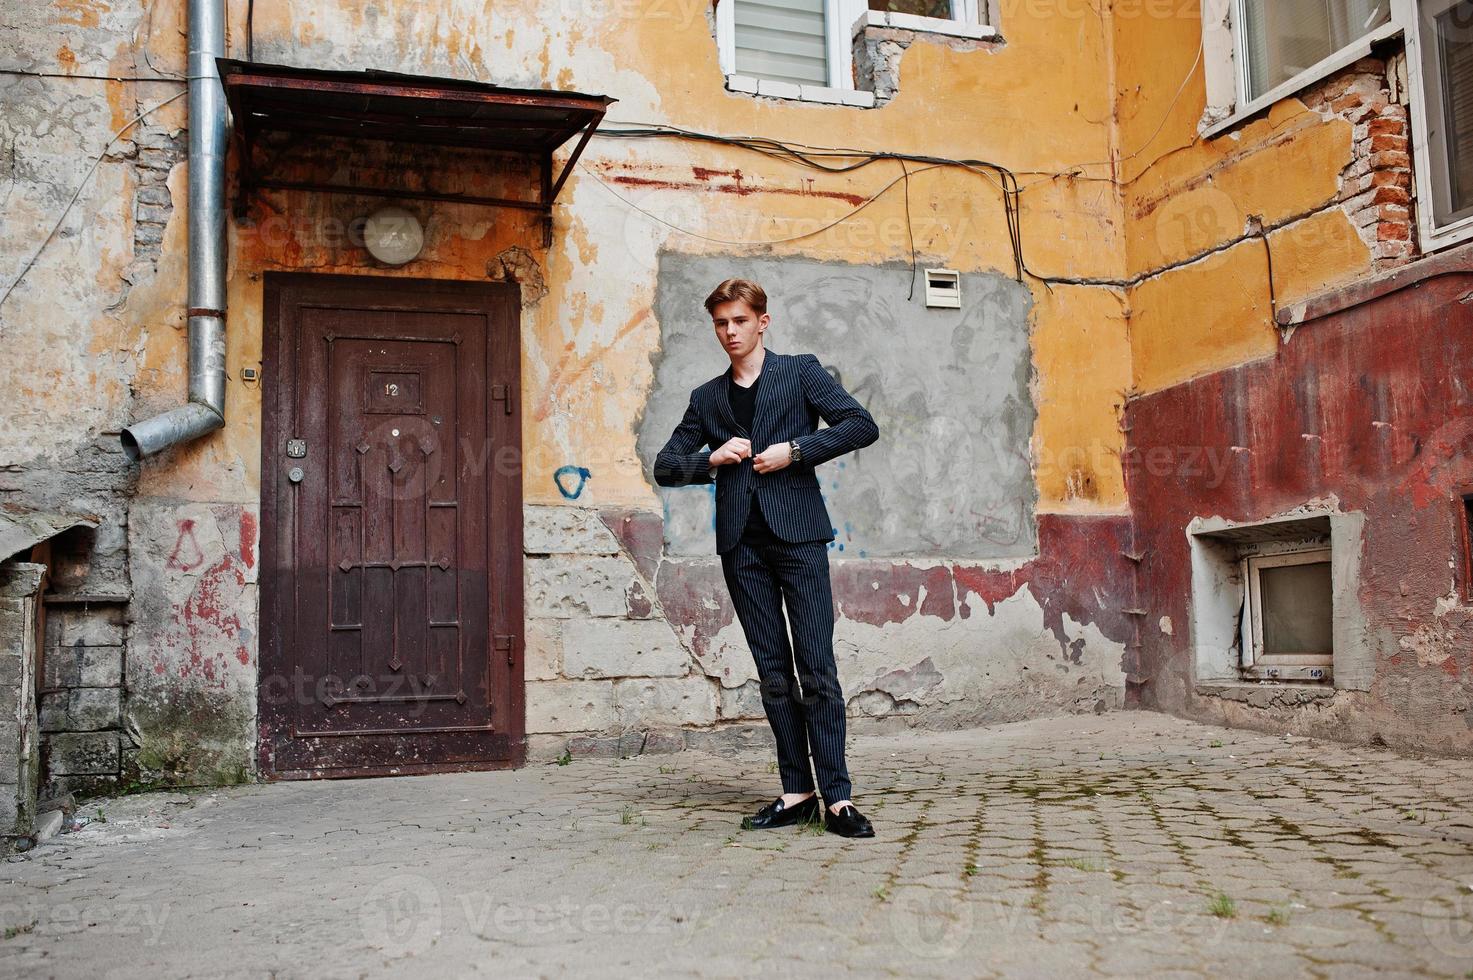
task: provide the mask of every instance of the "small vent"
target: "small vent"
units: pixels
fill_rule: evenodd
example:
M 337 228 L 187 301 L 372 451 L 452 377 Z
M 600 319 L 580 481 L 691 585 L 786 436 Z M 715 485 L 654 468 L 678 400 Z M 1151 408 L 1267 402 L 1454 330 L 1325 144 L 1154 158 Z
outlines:
M 927 269 L 925 273 L 926 281 L 925 299 L 927 307 L 959 309 L 961 305 L 960 298 L 960 280 L 958 271 L 946 269 Z

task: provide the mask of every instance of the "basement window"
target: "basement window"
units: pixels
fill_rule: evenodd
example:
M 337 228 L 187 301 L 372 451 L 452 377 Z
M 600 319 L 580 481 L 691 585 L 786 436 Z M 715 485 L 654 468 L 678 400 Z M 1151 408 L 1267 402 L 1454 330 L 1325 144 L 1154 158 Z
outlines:
M 1365 638 L 1364 613 L 1359 600 L 1365 517 L 1359 512 L 1329 512 L 1306 509 L 1255 522 L 1235 522 L 1216 517 L 1193 519 L 1186 529 L 1191 555 L 1190 612 L 1193 676 L 1199 692 L 1244 685 L 1287 684 L 1326 690 L 1368 690 L 1374 675 L 1374 651 Z
M 1242 668 L 1246 676 L 1285 680 L 1323 681 L 1329 678 L 1333 663 L 1333 595 L 1330 550 L 1328 548 L 1245 557 L 1242 562 L 1245 599 L 1240 644 Z

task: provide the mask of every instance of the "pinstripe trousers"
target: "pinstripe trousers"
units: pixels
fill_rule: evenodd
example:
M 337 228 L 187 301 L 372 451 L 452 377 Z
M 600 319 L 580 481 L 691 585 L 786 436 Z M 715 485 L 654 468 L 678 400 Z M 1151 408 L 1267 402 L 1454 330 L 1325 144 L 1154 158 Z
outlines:
M 832 647 L 834 617 L 826 541 L 788 542 L 773 535 L 753 494 L 751 514 L 737 545 L 721 555 L 724 577 L 759 674 L 764 709 L 776 740 L 781 785 L 785 793 L 806 793 L 814 790 L 813 768 L 817 771 L 819 790 L 826 805 L 851 797 L 851 785 L 845 762 L 845 707 Z

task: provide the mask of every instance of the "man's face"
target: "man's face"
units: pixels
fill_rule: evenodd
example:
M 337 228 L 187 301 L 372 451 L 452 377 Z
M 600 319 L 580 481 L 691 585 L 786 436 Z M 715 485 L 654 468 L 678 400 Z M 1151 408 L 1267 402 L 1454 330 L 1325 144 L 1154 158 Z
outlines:
M 762 343 L 762 335 L 771 320 L 768 314 L 756 314 L 748 304 L 738 299 L 716 305 L 712 311 L 713 326 L 717 337 L 730 358 L 736 359 L 751 353 Z

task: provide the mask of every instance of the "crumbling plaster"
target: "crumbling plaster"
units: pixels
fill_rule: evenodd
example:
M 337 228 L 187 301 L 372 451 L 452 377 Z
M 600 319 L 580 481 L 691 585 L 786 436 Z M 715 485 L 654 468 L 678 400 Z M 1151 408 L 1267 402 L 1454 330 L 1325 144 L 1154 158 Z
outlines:
M 724 91 L 705 0 L 630 5 L 444 2 L 257 4 L 255 57 L 318 67 L 377 68 L 606 92 L 618 97 L 607 126 L 649 121 L 712 132 L 996 161 L 1020 175 L 1020 225 L 1030 271 L 1068 281 L 1026 280 L 1027 313 L 1008 321 L 1026 337 L 1031 418 L 1025 441 L 1031 476 L 1007 483 L 1040 520 L 1035 547 L 1012 554 L 942 555 L 963 571 L 1000 590 L 986 614 L 912 617 L 873 625 L 855 598 L 841 599 L 840 632 L 856 708 L 947 722 L 1110 701 L 1126 642 L 1129 573 L 1100 557 L 1072 583 L 1052 574 L 1072 535 L 1093 542 L 1094 523 L 1128 513 L 1120 416 L 1128 393 L 1155 391 L 1272 352 L 1262 241 L 1246 229 L 1253 215 L 1266 220 L 1286 302 L 1364 273 L 1382 258 L 1341 205 L 1365 123 L 1290 99 L 1259 120 L 1206 144 L 1193 141 L 1205 100 L 1191 62 L 1201 31 L 1195 17 L 1067 16 L 1056 6 L 1003 5 L 1005 45 L 911 44 L 901 57 L 895 98 L 877 110 L 787 104 Z M 227 430 L 144 466 L 138 485 L 100 491 L 130 502 L 128 577 L 135 593 L 152 597 L 134 611 L 128 676 L 139 706 L 220 697 L 235 710 L 225 742 L 249 736 L 255 631 L 254 580 L 240 528 L 254 516 L 260 481 L 260 389 L 241 382 L 240 369 L 261 366 L 261 274 L 274 269 L 523 281 L 524 489 L 528 505 L 663 513 L 639 452 L 642 422 L 659 399 L 661 255 L 715 269 L 724 262 L 826 263 L 882 270 L 886 286 L 910 261 L 958 268 L 971 283 L 1006 282 L 1014 264 L 998 191 L 984 176 L 955 169 L 921 169 L 867 205 L 901 170 L 893 161 L 845 174 L 816 174 L 734 148 L 684 142 L 595 140 L 558 200 L 551 249 L 528 217 L 441 204 L 421 209 L 431 236 L 423 258 L 399 271 L 378 267 L 351 242 L 331 238 L 377 200 L 267 192 L 231 225 Z M 0 311 L 0 332 L 21 356 L 0 361 L 0 381 L 31 407 L 0 420 L 4 462 L 37 470 L 95 443 L 125 420 L 175 402 L 183 388 L 183 163 L 167 156 L 185 121 L 182 100 L 154 114 L 106 157 L 38 265 Z M 15 271 L 80 182 L 91 158 L 133 116 L 177 90 L 166 84 L 12 79 L 4 120 L 12 175 L 3 250 Z M 85 3 L 33 5 L 5 36 L 11 63 L 47 70 L 121 75 L 183 70 L 182 1 Z M 206 569 L 222 563 L 223 601 L 198 635 L 186 629 L 202 578 L 168 567 L 173 543 L 187 522 L 210 539 Z M 685 701 L 626 684 L 612 723 L 657 718 L 663 703 L 691 724 L 731 706 L 733 687 L 705 673 L 712 700 Z M 662 600 L 670 558 L 658 557 L 620 619 L 643 621 L 661 611 L 694 658 L 710 640 Z M 138 167 L 168 166 L 166 222 L 156 244 L 140 226 Z M 244 6 L 234 6 L 230 27 L 231 54 L 245 54 Z M 896 525 L 885 552 L 908 561 L 904 525 Z M 691 571 L 711 599 L 720 581 Z M 616 687 L 617 679 L 546 680 Z M 935 559 L 937 546 L 918 539 L 916 553 Z M 229 770 L 233 748 L 210 765 Z

